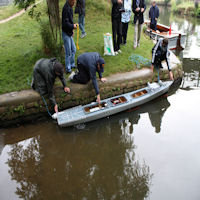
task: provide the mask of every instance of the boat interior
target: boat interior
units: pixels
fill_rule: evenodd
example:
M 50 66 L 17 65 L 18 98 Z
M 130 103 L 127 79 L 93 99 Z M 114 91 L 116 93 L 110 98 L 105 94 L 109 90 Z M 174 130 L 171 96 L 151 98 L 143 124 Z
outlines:
M 112 104 L 116 105 L 127 102 L 127 99 L 123 96 L 119 96 L 121 97 L 114 98 L 110 100 Z
M 140 91 L 131 95 L 133 99 L 134 98 L 140 97 L 146 94 L 147 94 L 147 90 L 144 90 Z
M 84 110 L 86 113 L 90 113 L 101 109 L 104 108 L 108 107 L 107 106 L 106 102 L 102 102 L 101 104 L 97 104 L 90 106 L 84 108 Z

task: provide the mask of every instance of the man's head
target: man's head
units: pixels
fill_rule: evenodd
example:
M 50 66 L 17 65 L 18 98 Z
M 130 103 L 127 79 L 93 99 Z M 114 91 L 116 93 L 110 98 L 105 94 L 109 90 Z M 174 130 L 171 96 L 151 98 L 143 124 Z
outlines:
M 162 44 L 163 47 L 167 47 L 168 45 L 168 38 L 164 38 Z
M 68 2 L 71 8 L 72 7 L 75 5 L 76 0 L 68 0 Z
M 156 1 L 154 0 L 152 2 L 152 6 L 155 7 L 156 5 Z
M 64 73 L 64 69 L 63 65 L 59 62 L 56 62 L 54 65 L 54 70 L 56 75 L 59 76 L 63 74 Z
M 97 68 L 102 74 L 104 71 L 105 60 L 101 57 L 100 57 L 97 63 Z

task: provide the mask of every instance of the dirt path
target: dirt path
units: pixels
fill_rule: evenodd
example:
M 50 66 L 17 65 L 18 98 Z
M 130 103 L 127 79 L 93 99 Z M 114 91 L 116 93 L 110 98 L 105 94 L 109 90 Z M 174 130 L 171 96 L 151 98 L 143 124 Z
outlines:
M 6 23 L 7 22 L 21 15 L 25 12 L 25 9 L 22 10 L 15 14 L 5 19 L 1 20 L 0 19 L 0 24 Z
M 20 16 L 27 11 L 24 9 L 15 14 L 5 19 L 1 20 L 0 19 L 0 24 L 6 23 L 7 22 L 15 18 Z M 32 6 L 28 7 L 27 10 L 28 10 L 34 6 L 33 4 Z M 36 5 L 42 2 L 43 1 L 40 1 L 35 4 Z

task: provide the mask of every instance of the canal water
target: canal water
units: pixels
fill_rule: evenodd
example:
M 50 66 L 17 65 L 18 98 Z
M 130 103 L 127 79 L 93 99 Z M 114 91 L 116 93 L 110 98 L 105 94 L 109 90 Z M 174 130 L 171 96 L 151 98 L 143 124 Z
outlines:
M 187 31 L 187 48 L 179 55 L 183 62 L 184 77 L 182 82 L 176 82 L 167 96 L 163 96 L 156 100 L 140 107 L 136 110 L 131 110 L 100 120 L 76 127 L 60 129 L 53 121 L 38 122 L 14 128 L 0 129 L 0 200 L 31 199 L 46 199 L 93 200 L 99 199 L 112 200 L 116 199 L 129 200 L 140 200 L 144 199 L 157 200 L 200 200 L 200 194 L 200 141 L 200 126 L 199 122 L 200 116 L 200 87 L 199 82 L 200 66 L 199 57 L 200 37 L 200 21 L 195 19 L 184 19 L 183 17 L 171 16 L 168 9 L 162 9 L 160 21 L 168 26 L 172 20 L 172 27 L 177 27 Z

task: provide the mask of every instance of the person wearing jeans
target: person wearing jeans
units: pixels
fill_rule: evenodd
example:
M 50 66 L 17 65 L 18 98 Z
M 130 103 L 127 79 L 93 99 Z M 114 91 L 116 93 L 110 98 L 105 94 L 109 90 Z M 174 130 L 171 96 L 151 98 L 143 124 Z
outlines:
M 140 46 L 140 39 L 142 27 L 142 25 L 144 22 L 144 18 L 143 14 L 146 8 L 145 1 L 146 0 L 133 0 L 132 5 L 132 10 L 134 14 L 134 23 L 135 27 L 134 40 L 134 49 Z
M 75 13 L 79 14 L 79 16 L 78 20 L 79 26 L 81 30 L 82 33 L 81 38 L 84 38 L 86 36 L 85 27 L 85 0 L 77 0 L 76 8 L 75 9 Z
M 72 36 L 68 36 L 65 32 L 62 32 L 62 36 L 64 44 L 65 52 L 65 59 L 66 71 L 67 73 L 71 73 L 71 69 L 74 68 L 75 68 L 75 59 L 76 47 Z
M 65 52 L 65 61 L 66 73 L 71 73 L 71 69 L 75 67 L 75 59 L 76 47 L 73 38 L 73 30 L 77 28 L 77 25 L 73 23 L 73 11 L 72 7 L 74 6 L 75 2 L 75 0 L 67 0 L 63 8 L 62 13 L 62 36 L 64 44 Z

